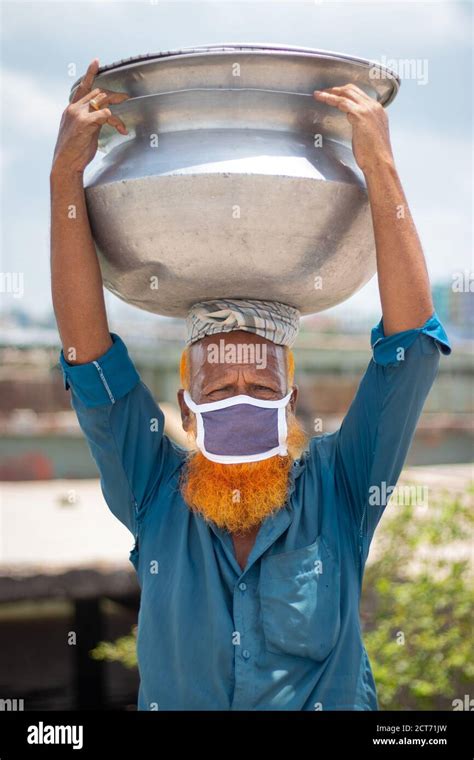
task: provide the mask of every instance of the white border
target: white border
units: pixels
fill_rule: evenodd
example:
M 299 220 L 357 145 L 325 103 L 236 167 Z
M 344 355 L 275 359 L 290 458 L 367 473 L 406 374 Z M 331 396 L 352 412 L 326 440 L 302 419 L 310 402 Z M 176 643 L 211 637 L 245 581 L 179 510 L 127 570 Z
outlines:
M 247 404 L 263 408 L 280 408 L 287 405 L 293 391 L 290 391 L 287 395 L 281 399 L 273 400 L 264 400 L 242 394 L 223 399 L 216 402 L 197 404 L 191 399 L 189 392 L 185 389 L 184 394 L 184 399 L 191 410 L 197 413 L 203 413 L 229 407 L 240 404 Z

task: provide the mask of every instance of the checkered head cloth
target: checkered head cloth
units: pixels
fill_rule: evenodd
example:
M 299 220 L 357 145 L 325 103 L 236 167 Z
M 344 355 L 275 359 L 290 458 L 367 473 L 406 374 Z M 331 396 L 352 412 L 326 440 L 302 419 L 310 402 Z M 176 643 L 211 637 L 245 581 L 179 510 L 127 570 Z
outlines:
M 292 346 L 296 339 L 299 329 L 300 314 L 298 310 L 288 305 L 273 301 L 220 299 L 198 302 L 190 310 L 186 319 L 187 336 L 185 345 L 189 345 L 209 335 L 241 330 L 257 334 L 278 345 Z

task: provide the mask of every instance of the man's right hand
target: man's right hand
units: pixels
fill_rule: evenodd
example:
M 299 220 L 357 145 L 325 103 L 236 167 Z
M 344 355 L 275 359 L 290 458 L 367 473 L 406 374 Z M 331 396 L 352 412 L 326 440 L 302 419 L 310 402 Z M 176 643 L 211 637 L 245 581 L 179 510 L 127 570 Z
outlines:
M 101 126 L 106 123 L 116 128 L 120 134 L 129 134 L 123 121 L 113 114 L 107 106 L 113 104 L 118 104 L 129 98 L 128 94 L 97 88 L 91 89 L 99 68 L 99 59 L 93 59 L 75 92 L 72 100 L 63 113 L 53 159 L 52 172 L 83 173 L 87 165 L 93 158 L 97 150 L 98 139 Z M 99 110 L 92 110 L 89 104 L 92 99 L 100 106 Z

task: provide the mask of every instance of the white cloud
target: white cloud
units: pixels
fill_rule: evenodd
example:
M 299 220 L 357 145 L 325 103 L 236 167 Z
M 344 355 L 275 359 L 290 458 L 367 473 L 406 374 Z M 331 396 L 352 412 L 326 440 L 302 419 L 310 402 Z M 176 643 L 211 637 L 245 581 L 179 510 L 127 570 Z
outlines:
M 0 72 L 0 82 L 3 118 L 5 133 L 19 137 L 26 135 L 32 140 L 45 137 L 51 137 L 57 134 L 61 115 L 67 104 L 64 95 L 64 89 L 54 86 L 31 73 L 19 72 L 3 68 Z
M 383 42 L 380 48 L 380 54 L 390 55 L 395 53 L 393 43 L 395 39 L 399 45 L 410 45 L 415 44 L 418 48 L 423 49 L 455 42 L 470 46 L 472 37 L 471 24 L 471 3 L 465 1 L 443 0 L 372 0 L 337 0 L 329 5 L 346 17 L 344 21 L 348 22 L 351 15 L 356 25 L 365 20 L 365 35 L 363 29 L 359 29 L 363 40 L 366 35 L 370 39 L 372 48 L 374 32 L 378 27 L 381 40 L 390 45 L 390 50 L 384 49 Z M 324 10 L 328 3 L 323 0 L 316 0 L 315 7 Z M 381 27 L 385 20 L 385 28 Z

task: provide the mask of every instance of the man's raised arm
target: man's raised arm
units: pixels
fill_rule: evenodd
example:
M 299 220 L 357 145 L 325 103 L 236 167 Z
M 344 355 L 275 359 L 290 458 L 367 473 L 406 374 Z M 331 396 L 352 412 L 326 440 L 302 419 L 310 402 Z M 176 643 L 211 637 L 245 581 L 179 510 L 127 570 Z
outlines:
M 101 274 L 88 219 L 83 182 L 83 172 L 96 153 L 100 128 L 106 121 L 122 134 L 126 134 L 125 126 L 105 105 L 121 102 L 127 98 L 126 94 L 101 91 L 91 88 L 99 66 L 98 60 L 94 58 L 76 91 L 73 101 L 65 110 L 62 117 L 50 175 L 51 205 L 51 271 L 53 304 L 65 358 L 69 364 L 82 364 L 96 359 L 107 351 L 112 344 L 107 321 Z M 89 103 L 93 99 L 100 110 L 92 110 Z
M 104 301 L 102 278 L 88 219 L 83 184 L 83 171 L 95 154 L 101 125 L 106 122 L 125 135 L 127 131 L 123 123 L 104 105 L 122 102 L 128 95 L 91 88 L 98 69 L 98 61 L 94 59 L 77 90 L 72 104 L 67 107 L 62 118 L 50 176 L 52 212 L 51 227 L 51 259 L 53 304 L 63 347 L 60 357 L 65 389 L 71 389 L 71 402 L 100 474 L 102 493 L 113 514 L 137 537 L 140 525 L 152 495 L 174 464 L 176 455 L 164 433 L 164 415 L 140 377 L 120 336 L 109 331 Z
M 366 179 L 372 217 L 376 248 L 378 281 L 382 308 L 384 332 L 386 336 L 421 327 L 434 312 L 428 275 L 421 245 L 397 172 L 390 144 L 388 119 L 384 108 L 355 85 L 349 84 L 315 92 L 316 99 L 333 106 L 345 113 L 352 127 L 352 145 L 355 158 Z
M 386 506 L 386 496 L 396 484 L 407 454 L 424 403 L 438 370 L 440 350 L 447 355 L 451 350 L 448 338 L 433 309 L 429 280 L 422 249 L 396 170 L 389 139 L 388 121 L 383 107 L 353 84 L 314 93 L 316 98 L 345 112 L 352 127 L 352 145 L 355 158 L 366 178 L 375 236 L 378 278 L 383 318 L 371 334 L 373 355 L 353 401 L 336 436 L 336 480 L 342 503 L 347 505 L 348 528 L 363 568 L 373 534 Z

